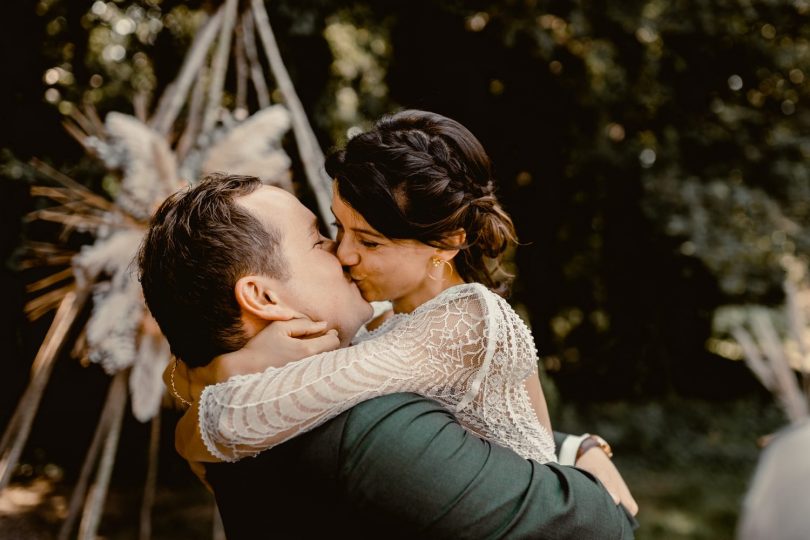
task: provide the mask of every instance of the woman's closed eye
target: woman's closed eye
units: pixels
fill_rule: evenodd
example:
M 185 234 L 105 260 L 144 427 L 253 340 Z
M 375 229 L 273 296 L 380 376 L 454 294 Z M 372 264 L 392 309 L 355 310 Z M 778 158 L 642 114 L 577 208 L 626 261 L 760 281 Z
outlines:
M 371 249 L 381 246 L 379 245 L 382 245 L 376 242 L 364 240 L 360 239 L 359 242 L 362 246 Z

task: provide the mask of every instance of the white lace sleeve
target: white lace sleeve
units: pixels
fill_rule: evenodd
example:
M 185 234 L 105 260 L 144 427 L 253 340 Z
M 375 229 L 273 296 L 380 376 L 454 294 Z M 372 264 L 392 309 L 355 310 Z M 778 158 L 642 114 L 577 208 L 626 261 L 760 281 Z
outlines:
M 227 381 L 205 388 L 200 399 L 200 431 L 206 446 L 213 455 L 225 461 L 234 461 L 272 447 L 316 426 L 367 399 L 396 392 L 415 392 L 452 406 L 471 401 L 481 384 L 481 367 L 491 360 L 493 351 L 488 320 L 488 303 L 479 286 L 457 286 L 453 293 L 442 295 L 421 306 L 388 332 L 352 347 L 321 354 L 256 374 L 233 377 Z

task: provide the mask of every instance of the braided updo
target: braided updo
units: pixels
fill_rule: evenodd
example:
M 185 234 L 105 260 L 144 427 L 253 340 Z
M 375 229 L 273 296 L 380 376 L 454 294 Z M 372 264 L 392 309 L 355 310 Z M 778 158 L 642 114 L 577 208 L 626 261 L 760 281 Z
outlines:
M 448 238 L 463 229 L 466 234 L 466 241 L 454 261 L 459 275 L 467 282 L 479 282 L 502 293 L 505 284 L 498 282 L 494 274 L 503 253 L 510 243 L 517 242 L 513 222 L 499 204 L 494 192 L 491 161 L 480 143 L 473 134 L 458 122 L 435 113 L 416 110 L 406 110 L 379 120 L 372 129 L 351 139 L 344 149 L 333 152 L 326 159 L 326 172 L 335 179 L 339 196 L 380 233 L 391 239 L 413 239 L 440 249 L 455 249 L 460 247 L 448 244 Z

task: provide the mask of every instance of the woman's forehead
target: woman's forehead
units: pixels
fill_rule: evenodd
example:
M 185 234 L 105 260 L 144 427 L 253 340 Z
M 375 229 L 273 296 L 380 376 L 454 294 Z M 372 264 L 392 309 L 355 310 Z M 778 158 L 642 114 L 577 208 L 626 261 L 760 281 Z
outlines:
M 361 225 L 365 228 L 373 229 L 372 228 L 361 214 L 340 197 L 336 189 L 333 194 L 332 203 L 332 213 L 345 224 L 350 223 Z

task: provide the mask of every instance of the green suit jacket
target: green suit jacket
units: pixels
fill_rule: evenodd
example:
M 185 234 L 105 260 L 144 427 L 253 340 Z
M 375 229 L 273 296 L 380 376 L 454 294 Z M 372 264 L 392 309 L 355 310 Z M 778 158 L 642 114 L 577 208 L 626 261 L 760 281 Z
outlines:
M 334 537 L 367 538 L 475 538 L 624 539 L 633 537 L 634 520 L 614 502 L 597 480 L 579 469 L 552 464 L 543 465 L 522 458 L 510 450 L 474 436 L 460 425 L 452 414 L 435 402 L 413 394 L 393 394 L 364 402 L 323 425 L 255 457 L 236 462 L 207 465 L 207 478 L 214 489 L 228 539 L 259 538 L 311 538 Z

